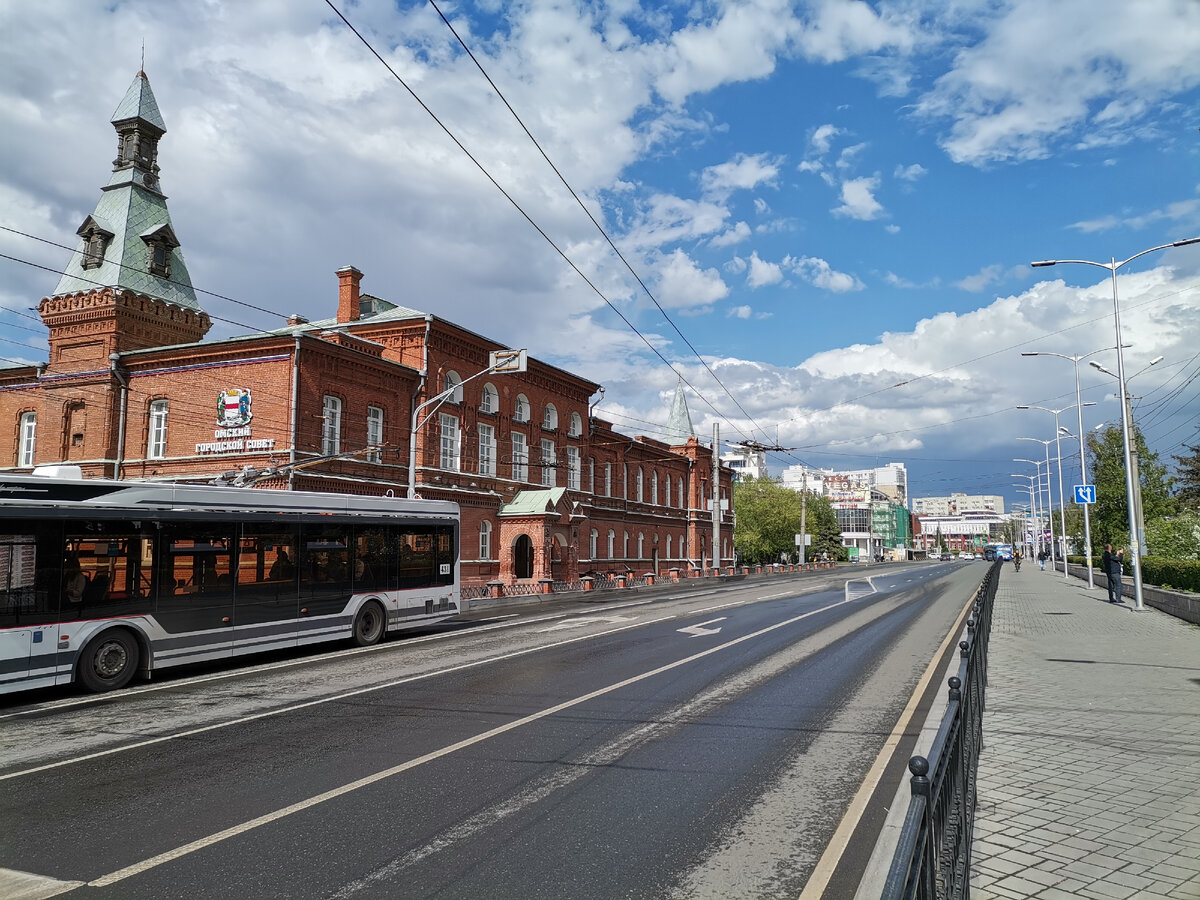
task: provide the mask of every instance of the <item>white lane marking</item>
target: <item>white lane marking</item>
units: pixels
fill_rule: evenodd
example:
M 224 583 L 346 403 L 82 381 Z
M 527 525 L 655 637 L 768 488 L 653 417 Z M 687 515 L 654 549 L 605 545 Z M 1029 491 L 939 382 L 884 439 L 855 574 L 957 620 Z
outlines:
M 346 699 L 397 686 L 440 676 L 526 655 L 546 649 L 551 649 L 585 640 L 589 640 L 637 627 L 677 618 L 673 614 L 656 619 L 651 619 L 593 634 L 579 636 L 431 671 L 405 677 L 381 684 L 363 687 L 332 696 L 295 704 L 234 719 L 87 754 L 1 775 L 0 782 L 35 773 L 200 734 Z
M 546 633 L 559 630 L 570 629 L 587 626 L 596 622 L 611 624 L 634 621 L 636 617 L 622 616 L 587 615 L 568 619 L 557 624 L 544 629 L 539 629 L 538 633 Z
M 677 632 L 689 634 L 693 637 L 697 637 L 716 634 L 720 632 L 722 628 L 709 628 L 703 627 L 720 622 L 725 621 L 728 617 L 721 617 L 701 623 L 677 629 Z
M 878 590 L 873 583 L 874 575 L 863 579 L 853 579 L 845 581 L 845 600 L 847 601 L 860 599 L 878 592 Z M 856 587 L 852 589 L 852 585 L 866 583 L 866 588 Z
M 213 673 L 132 688 L 123 689 L 120 693 L 52 701 L 31 706 L 0 715 L 0 721 L 33 714 L 107 702 L 157 692 L 279 670 L 294 668 L 314 663 L 349 658 L 356 655 L 390 651 L 425 643 L 456 638 L 465 633 L 478 633 L 524 625 L 531 625 L 566 618 L 566 612 L 509 621 L 499 621 L 473 628 L 412 637 L 397 636 L 403 639 L 363 648 L 344 649 L 297 659 L 242 668 L 232 671 Z M 650 604 L 650 599 L 604 606 L 605 610 L 621 609 Z M 514 613 L 509 618 L 519 615 Z
M 82 881 L 62 881 L 48 877 L 13 869 L 0 868 L 0 895 L 7 900 L 43 900 L 75 889 L 84 885 Z
M 496 737 L 632 685 L 694 662 L 844 604 L 845 599 L 771 625 L 640 674 L 625 679 L 512 721 L 413 759 L 223 830 L 108 874 L 89 882 L 87 886 L 104 887 L 289 816 L 298 813 Z
M 820 900 L 866 808 L 869 798 L 876 788 L 890 759 L 903 735 L 908 731 L 921 697 L 941 667 L 941 661 L 950 644 L 958 639 L 974 603 L 974 592 L 969 597 L 955 624 L 950 630 L 935 653 L 908 702 L 843 816 L 839 824 L 800 895 L 799 900 Z

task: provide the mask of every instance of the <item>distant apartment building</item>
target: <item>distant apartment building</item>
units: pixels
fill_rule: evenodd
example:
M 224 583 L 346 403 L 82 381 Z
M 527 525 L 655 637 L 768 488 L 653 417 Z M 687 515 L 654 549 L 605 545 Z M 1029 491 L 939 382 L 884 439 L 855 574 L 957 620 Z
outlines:
M 954 516 L 968 512 L 987 512 L 1004 514 L 1004 497 L 996 495 L 970 495 L 963 493 L 952 493 L 946 497 L 912 498 L 912 510 L 914 514 L 933 516 Z
M 903 463 L 890 463 L 883 467 L 844 471 L 793 466 L 784 471 L 781 482 L 789 488 L 822 496 L 829 500 L 838 519 L 842 543 L 854 557 L 869 558 L 891 555 L 910 546 L 912 537 L 907 509 L 907 473 Z
M 1008 519 L 1004 512 L 1003 497 L 995 495 L 970 495 L 963 493 L 953 493 L 946 497 L 912 498 L 913 515 L 917 523 L 915 542 L 917 548 L 932 551 L 942 548 L 954 552 L 978 550 L 987 542 L 1000 536 Z
M 740 446 L 735 450 L 721 455 L 720 460 L 722 464 L 731 469 L 737 480 L 761 479 L 768 477 L 768 471 L 765 450 L 744 446 Z

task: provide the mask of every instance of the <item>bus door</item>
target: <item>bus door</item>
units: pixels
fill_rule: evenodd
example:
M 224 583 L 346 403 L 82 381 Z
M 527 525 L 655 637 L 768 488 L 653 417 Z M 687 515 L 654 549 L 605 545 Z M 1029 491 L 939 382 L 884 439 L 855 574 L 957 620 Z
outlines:
M 352 526 L 348 523 L 324 523 L 303 526 L 299 567 L 299 644 L 328 639 L 336 632 L 343 631 L 348 635 L 351 623 L 350 608 L 353 589 L 353 578 L 351 554 L 352 538 Z
M 156 657 L 173 662 L 190 662 L 232 656 L 235 590 L 233 574 L 235 524 L 229 523 L 168 523 L 163 525 L 158 570 L 158 590 L 155 618 L 168 636 L 156 648 Z
M 298 529 L 294 526 L 266 523 L 251 522 L 241 525 L 236 578 L 234 654 L 296 646 L 298 621 Z

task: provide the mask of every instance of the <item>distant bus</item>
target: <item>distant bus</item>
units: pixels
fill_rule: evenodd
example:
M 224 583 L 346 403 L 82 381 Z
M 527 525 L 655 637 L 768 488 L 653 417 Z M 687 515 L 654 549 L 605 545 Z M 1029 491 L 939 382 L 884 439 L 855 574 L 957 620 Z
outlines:
M 985 546 L 984 553 L 985 560 L 992 561 L 998 559 L 1009 561 L 1013 560 L 1013 545 L 1005 543 L 990 543 Z
M 459 613 L 459 507 L 451 502 L 192 485 L 0 474 L 0 693 L 78 682 L 91 692 L 122 688 L 133 676 L 168 667 L 340 639 L 364 646 L 379 642 L 386 632 L 426 625 Z

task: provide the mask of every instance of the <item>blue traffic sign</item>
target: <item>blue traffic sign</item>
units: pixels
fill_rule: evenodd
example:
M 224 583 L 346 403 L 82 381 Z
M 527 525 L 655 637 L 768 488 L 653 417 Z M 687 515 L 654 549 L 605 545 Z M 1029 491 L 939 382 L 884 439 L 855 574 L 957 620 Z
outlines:
M 1074 485 L 1075 504 L 1096 504 L 1096 489 L 1095 485 Z

